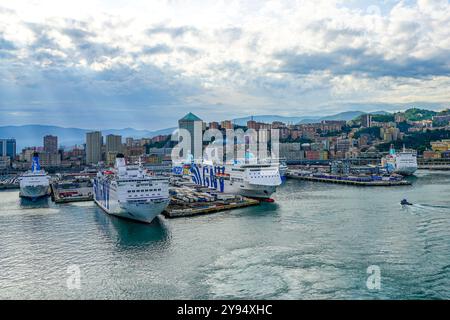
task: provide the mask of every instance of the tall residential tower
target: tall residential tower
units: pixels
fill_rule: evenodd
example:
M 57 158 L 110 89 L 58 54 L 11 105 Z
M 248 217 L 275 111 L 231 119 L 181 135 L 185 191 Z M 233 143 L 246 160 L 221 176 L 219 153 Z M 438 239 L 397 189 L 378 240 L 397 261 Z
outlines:
M 53 154 L 58 152 L 58 138 L 57 136 L 47 135 L 43 137 L 44 147 L 44 151 Z
M 102 159 L 102 148 L 103 140 L 101 132 L 97 131 L 93 132 L 90 132 L 86 134 L 86 163 L 89 164 L 95 164 L 99 163 Z
M 110 165 L 114 164 L 118 153 L 122 153 L 122 137 L 123 136 L 110 134 L 106 136 L 106 146 L 105 150 L 106 156 L 106 162 Z

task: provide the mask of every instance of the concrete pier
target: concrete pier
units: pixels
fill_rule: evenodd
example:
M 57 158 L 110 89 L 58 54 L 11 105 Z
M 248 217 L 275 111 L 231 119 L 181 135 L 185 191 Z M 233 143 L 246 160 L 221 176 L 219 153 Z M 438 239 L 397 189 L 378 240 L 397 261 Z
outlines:
M 404 180 L 391 180 L 393 181 L 385 180 L 359 181 L 340 179 L 333 178 L 317 177 L 295 173 L 290 172 L 287 175 L 288 178 L 310 181 L 327 183 L 340 184 L 368 187 L 378 187 L 401 186 L 406 186 L 411 185 L 411 182 Z
M 441 171 L 450 171 L 450 164 L 444 164 L 440 165 L 438 164 L 424 164 L 422 165 L 418 165 L 418 169 L 420 170 L 424 170 Z
M 50 184 L 52 201 L 56 203 L 68 203 L 72 202 L 93 201 L 93 191 L 92 186 L 89 180 L 75 180 L 73 181 L 54 182 Z
M 170 204 L 167 209 L 162 214 L 167 218 L 191 217 L 192 216 L 205 215 L 214 213 L 224 211 L 252 206 L 259 205 L 260 202 L 253 199 L 243 198 L 237 202 L 232 202 L 228 203 L 215 201 L 215 202 L 208 203 L 203 206 L 198 206 L 183 204 L 184 205 L 174 204 Z

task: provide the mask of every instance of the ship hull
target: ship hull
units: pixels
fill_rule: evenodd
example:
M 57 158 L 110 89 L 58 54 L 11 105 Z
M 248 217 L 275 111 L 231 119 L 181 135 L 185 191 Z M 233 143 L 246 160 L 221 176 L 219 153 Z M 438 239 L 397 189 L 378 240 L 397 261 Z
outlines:
M 242 184 L 233 184 L 229 181 L 225 181 L 225 193 L 238 194 L 242 196 L 250 198 L 265 199 L 269 199 L 276 191 L 277 187 L 275 186 L 254 185 L 246 183 Z
M 21 186 L 19 195 L 20 197 L 34 200 L 45 197 L 49 196 L 49 186 L 47 185 L 29 185 L 27 186 Z
M 399 168 L 394 170 L 394 174 L 395 173 L 405 176 L 410 176 L 414 174 L 417 171 L 417 167 L 402 167 L 404 168 Z
M 121 218 L 132 220 L 145 223 L 151 223 L 158 215 L 164 211 L 168 204 L 169 200 L 158 200 L 148 201 L 144 203 L 130 203 L 118 204 L 111 209 L 106 207 L 102 201 L 97 201 L 95 198 L 95 203 L 108 214 Z
M 161 213 L 165 210 L 169 202 L 169 198 L 158 197 L 152 198 L 128 199 L 119 200 L 119 199 L 117 190 L 112 189 L 108 183 L 94 180 L 94 200 L 97 205 L 107 213 L 118 217 L 132 220 L 145 223 L 150 223 Z

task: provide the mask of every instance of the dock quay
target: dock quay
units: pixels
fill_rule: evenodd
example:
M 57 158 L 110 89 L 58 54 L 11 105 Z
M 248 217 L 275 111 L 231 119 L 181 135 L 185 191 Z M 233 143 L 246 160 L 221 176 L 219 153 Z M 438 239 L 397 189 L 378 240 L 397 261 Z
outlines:
M 0 183 L 0 190 L 15 190 L 20 189 L 19 184 Z
M 88 177 L 63 177 L 62 179 L 54 182 L 50 183 L 52 201 L 56 203 L 65 203 L 87 201 L 93 201 L 93 194 L 92 183 Z
M 448 164 L 439 165 L 437 164 L 424 164 L 422 165 L 418 165 L 418 169 L 420 170 L 424 170 L 441 171 L 450 171 L 450 165 Z
M 288 171 L 287 176 L 289 178 L 310 181 L 327 183 L 340 184 L 368 187 L 378 187 L 401 186 L 408 186 L 412 183 L 403 179 L 387 177 L 356 176 L 335 175 L 319 174 L 308 174 L 297 172 Z
M 169 205 L 163 213 L 166 218 L 191 217 L 192 216 L 203 215 L 240 208 L 257 205 L 261 202 L 256 200 L 243 197 L 239 195 L 197 191 L 189 187 L 184 186 L 182 187 L 174 187 L 170 188 L 171 201 Z
M 4 190 L 19 189 L 19 182 L 18 175 L 3 175 L 5 176 L 0 176 L 0 190 Z
M 419 158 L 418 161 L 418 169 L 421 170 L 446 171 L 450 171 L 450 158 L 445 158 L 427 159 Z
M 167 218 L 172 218 L 187 217 L 210 214 L 222 211 L 224 211 L 252 206 L 260 204 L 257 200 L 246 198 L 242 198 L 237 202 L 233 202 L 229 203 L 220 201 L 211 203 L 207 205 L 199 206 L 173 203 L 169 204 L 168 208 L 162 214 Z

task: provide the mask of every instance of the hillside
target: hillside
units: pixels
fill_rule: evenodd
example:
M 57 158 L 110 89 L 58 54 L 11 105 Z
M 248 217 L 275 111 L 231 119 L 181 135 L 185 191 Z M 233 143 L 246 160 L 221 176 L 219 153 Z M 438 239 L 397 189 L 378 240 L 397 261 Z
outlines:
M 404 113 L 407 120 L 412 121 L 431 120 L 433 116 L 434 116 L 438 113 L 437 112 L 429 110 L 416 108 L 407 109 Z

